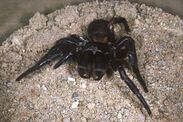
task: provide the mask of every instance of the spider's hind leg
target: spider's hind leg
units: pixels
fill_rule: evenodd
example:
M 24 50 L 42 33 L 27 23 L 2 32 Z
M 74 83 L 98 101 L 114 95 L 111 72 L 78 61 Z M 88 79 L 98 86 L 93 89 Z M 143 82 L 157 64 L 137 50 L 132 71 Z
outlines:
M 135 44 L 134 40 L 130 37 L 124 37 L 120 39 L 117 43 L 117 50 L 121 50 L 119 49 L 123 48 L 127 49 L 127 52 L 128 62 L 134 74 L 136 75 L 137 79 L 143 88 L 145 92 L 149 92 L 148 91 L 145 80 L 143 79 L 140 73 L 138 66 L 138 62 L 136 54 Z
M 115 17 L 113 18 L 109 21 L 109 23 L 110 25 L 123 23 L 126 31 L 127 33 L 130 32 L 130 29 L 126 19 L 122 17 Z

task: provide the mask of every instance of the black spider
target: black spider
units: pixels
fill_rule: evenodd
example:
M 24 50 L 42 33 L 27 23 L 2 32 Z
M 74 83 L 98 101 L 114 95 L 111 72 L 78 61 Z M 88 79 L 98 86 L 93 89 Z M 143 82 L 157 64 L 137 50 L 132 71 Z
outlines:
M 119 71 L 121 79 L 126 83 L 131 90 L 138 98 L 141 102 L 147 111 L 149 115 L 151 115 L 151 111 L 148 105 L 136 86 L 133 82 L 127 75 L 124 69 L 124 64 L 128 63 L 138 80 L 142 86 L 145 92 L 148 92 L 145 81 L 143 79 L 140 74 L 137 63 L 137 59 L 134 40 L 128 36 L 123 37 L 117 40 L 114 35 L 114 30 L 113 28 L 114 24 L 118 24 L 123 23 L 126 31 L 128 32 L 130 31 L 129 27 L 125 18 L 121 17 L 111 18 L 110 22 L 102 19 L 95 20 L 90 23 L 87 31 L 88 37 L 86 38 L 80 37 L 76 35 L 72 35 L 68 37 L 60 39 L 56 43 L 36 64 L 26 71 L 19 76 L 16 80 L 17 81 L 21 80 L 24 77 L 35 70 L 40 68 L 55 59 L 59 59 L 59 61 L 55 64 L 53 68 L 56 69 L 61 65 L 68 60 L 72 60 L 78 62 L 78 71 L 79 75 L 83 78 L 88 78 L 93 77 L 94 80 L 100 80 L 104 74 L 108 74 L 114 71 Z

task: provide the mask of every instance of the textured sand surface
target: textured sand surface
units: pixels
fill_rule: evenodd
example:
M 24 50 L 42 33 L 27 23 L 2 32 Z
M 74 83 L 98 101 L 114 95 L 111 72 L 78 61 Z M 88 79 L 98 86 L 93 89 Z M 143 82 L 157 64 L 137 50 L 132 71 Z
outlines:
M 0 121 L 3 122 L 61 122 L 59 121 L 68 122 L 130 122 L 155 122 L 159 121 L 163 122 L 172 121 L 181 122 L 183 119 L 183 35 L 183 20 L 176 16 L 164 12 L 158 8 L 152 8 L 144 5 L 132 4 L 127 1 L 119 2 L 85 3 L 74 6 L 67 6 L 66 8 L 58 10 L 48 15 L 44 15 L 37 13 L 29 20 L 29 24 L 14 32 L 0 47 Z M 115 16 L 121 16 L 126 18 L 130 26 L 131 30 L 130 36 L 135 39 L 141 73 L 148 82 L 149 93 L 145 94 L 134 76 L 129 71 L 128 73 L 138 87 L 148 103 L 153 113 L 153 117 L 149 117 L 140 102 L 132 93 L 124 82 L 119 77 L 117 71 L 112 78 L 108 79 L 105 77 L 100 81 L 94 81 L 91 79 L 83 79 L 79 77 L 75 68 L 69 71 L 67 67 L 74 67 L 66 64 L 55 70 L 51 69 L 54 62 L 35 72 L 26 77 L 19 82 L 14 82 L 17 76 L 31 66 L 45 54 L 53 45 L 57 40 L 70 34 L 77 34 L 81 36 L 86 34 L 87 25 L 93 20 L 98 18 L 109 19 Z M 116 27 L 117 36 L 123 35 L 122 30 Z

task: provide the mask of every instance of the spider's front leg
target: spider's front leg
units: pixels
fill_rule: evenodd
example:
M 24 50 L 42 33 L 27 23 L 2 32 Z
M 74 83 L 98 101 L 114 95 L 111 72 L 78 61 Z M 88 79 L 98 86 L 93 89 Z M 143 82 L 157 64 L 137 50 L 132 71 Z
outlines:
M 121 80 L 122 78 L 131 90 L 138 98 L 140 100 L 144 107 L 147 111 L 150 116 L 152 113 L 150 109 L 148 104 L 147 103 L 144 98 L 139 91 L 139 90 L 133 82 L 131 79 L 130 81 L 130 79 L 127 75 L 122 65 L 121 66 L 120 64 L 118 69 L 120 74 Z
M 60 58 L 60 60 L 55 64 L 54 69 L 58 68 L 59 66 L 73 56 L 79 49 L 81 47 L 84 45 L 85 45 L 86 42 L 87 41 L 75 35 L 71 35 L 71 36 L 64 38 L 61 39 L 57 41 L 55 45 L 48 51 L 49 52 L 45 54 L 37 63 L 27 70 L 20 75 L 16 80 L 17 81 L 21 80 L 24 77 L 36 70 L 40 68 L 54 60 L 58 58 Z
M 137 78 L 137 79 L 143 88 L 145 92 L 149 92 L 148 91 L 146 84 L 146 83 L 142 77 L 139 70 L 138 66 L 136 53 L 135 44 L 134 40 L 130 37 L 125 37 L 121 38 L 121 39 L 117 41 L 116 46 L 117 44 L 116 49 L 116 50 L 120 50 L 122 49 L 126 51 L 125 53 L 127 53 L 128 60 L 128 64 L 129 62 L 131 69 L 132 67 L 132 70 L 136 76 Z

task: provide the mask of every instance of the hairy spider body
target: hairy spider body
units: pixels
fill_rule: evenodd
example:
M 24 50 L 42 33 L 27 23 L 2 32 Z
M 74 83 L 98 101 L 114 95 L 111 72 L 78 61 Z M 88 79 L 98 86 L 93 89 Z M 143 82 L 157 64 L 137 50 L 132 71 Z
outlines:
M 145 92 L 148 92 L 145 82 L 140 74 L 138 67 L 134 40 L 131 37 L 127 36 L 117 39 L 115 39 L 113 26 L 116 24 L 124 24 L 126 32 L 130 31 L 129 27 L 125 18 L 121 17 L 117 17 L 107 21 L 108 20 L 98 19 L 93 21 L 89 24 L 87 32 L 87 38 L 80 37 L 76 35 L 71 35 L 67 37 L 61 39 L 57 41 L 55 45 L 33 66 L 20 75 L 16 80 L 17 82 L 32 72 L 38 69 L 52 61 L 52 60 L 59 59 L 57 63 L 53 66 L 54 70 L 68 60 L 73 60 L 77 62 L 77 67 L 79 75 L 83 78 L 88 78 L 93 77 L 94 80 L 100 80 L 104 74 L 109 74 L 109 72 L 118 71 L 122 80 L 126 83 L 131 90 L 138 98 L 141 102 L 147 111 L 149 115 L 151 115 L 151 111 L 147 103 L 132 80 L 128 77 L 124 69 L 124 64 L 128 63 L 130 66 L 134 74 L 136 75 L 137 79 L 143 88 Z

